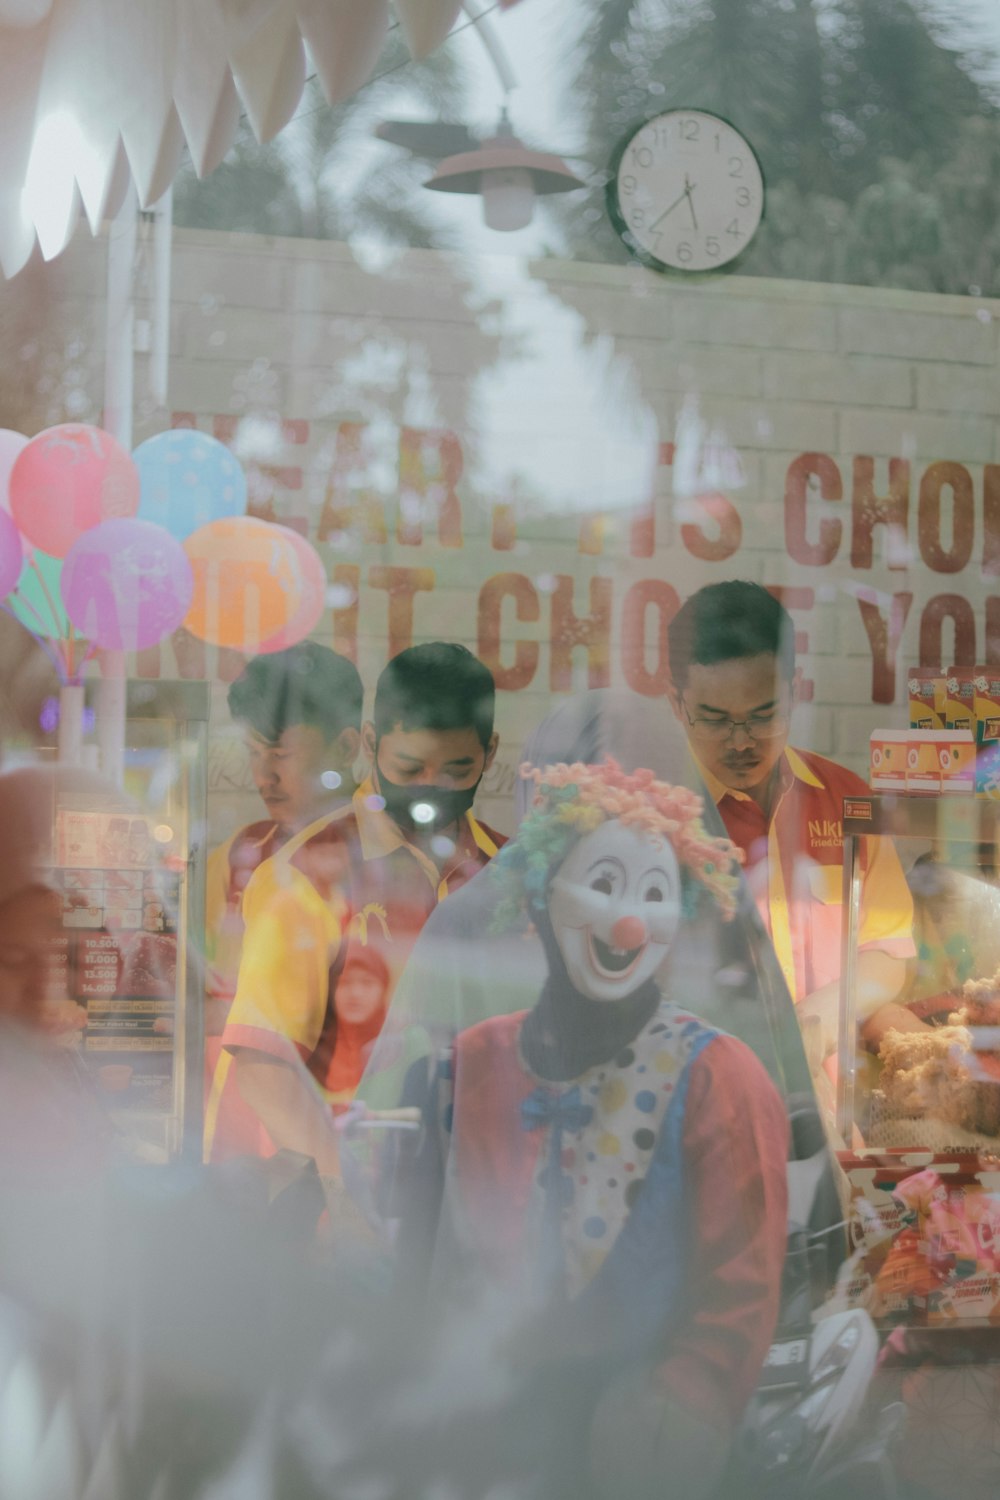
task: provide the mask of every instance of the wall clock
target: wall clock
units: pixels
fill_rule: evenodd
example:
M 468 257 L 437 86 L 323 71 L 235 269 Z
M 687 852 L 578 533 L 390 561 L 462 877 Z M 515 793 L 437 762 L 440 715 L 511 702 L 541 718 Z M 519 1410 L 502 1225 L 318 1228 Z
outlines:
M 632 131 L 616 150 L 607 190 L 610 218 L 632 255 L 655 268 L 694 273 L 712 272 L 730 264 L 747 249 L 763 218 L 765 194 L 763 172 L 753 147 L 735 127 L 717 115 L 694 109 L 674 109 L 655 116 Z

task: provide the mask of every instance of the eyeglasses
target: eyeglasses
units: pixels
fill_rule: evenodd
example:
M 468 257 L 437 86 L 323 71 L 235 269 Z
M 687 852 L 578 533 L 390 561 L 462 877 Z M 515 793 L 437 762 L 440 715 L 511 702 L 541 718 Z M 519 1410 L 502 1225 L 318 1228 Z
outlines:
M 780 710 L 761 714 L 753 714 L 743 721 L 737 721 L 725 716 L 716 718 L 692 717 L 682 699 L 686 717 L 693 733 L 707 741 L 720 743 L 729 739 L 738 729 L 742 729 L 747 736 L 756 741 L 765 741 L 778 738 L 788 730 L 790 721 L 788 713 Z

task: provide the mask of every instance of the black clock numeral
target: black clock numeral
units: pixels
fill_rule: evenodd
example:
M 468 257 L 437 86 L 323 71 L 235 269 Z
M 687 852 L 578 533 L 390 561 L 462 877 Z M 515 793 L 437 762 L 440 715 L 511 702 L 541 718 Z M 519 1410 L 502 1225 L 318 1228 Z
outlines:
M 731 222 L 726 231 L 727 234 L 736 238 L 742 237 L 742 232 L 740 227 L 738 218 L 734 218 Z
M 636 228 L 640 228 L 644 226 L 646 221 L 645 211 L 641 208 L 635 208 L 630 212 L 629 217 L 630 224 Z
M 631 174 L 627 174 L 622 178 L 621 185 L 622 194 L 631 195 L 637 190 L 637 180 L 635 176 Z
M 741 178 L 743 174 L 744 163 L 744 159 L 734 155 L 729 157 L 729 176 L 732 178 Z
M 638 166 L 642 168 L 649 168 L 653 163 L 654 158 L 653 153 L 649 147 L 645 146 L 634 146 L 632 149 L 632 155 L 633 159 Z
M 739 206 L 744 208 L 749 206 L 751 202 L 751 194 L 749 188 L 745 186 L 741 186 L 737 189 L 736 196 L 736 201 Z
M 718 258 L 721 252 L 721 248 L 717 237 L 713 236 L 707 236 L 705 243 L 705 250 L 707 255 L 712 258 Z
M 676 257 L 679 263 L 684 264 L 688 264 L 694 259 L 694 251 L 692 245 L 688 242 L 679 242 L 676 251 Z
M 693 119 L 683 119 L 679 121 L 680 139 L 691 142 L 698 142 L 700 134 L 700 121 Z

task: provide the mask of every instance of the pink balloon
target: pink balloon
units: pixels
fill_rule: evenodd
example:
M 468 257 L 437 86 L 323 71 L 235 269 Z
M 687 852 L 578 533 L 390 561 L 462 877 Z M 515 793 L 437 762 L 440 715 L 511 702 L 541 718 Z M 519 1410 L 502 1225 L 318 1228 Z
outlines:
M 9 503 L 8 490 L 10 474 L 16 458 L 28 443 L 29 439 L 23 434 L 7 429 L 0 428 L 0 506 L 9 511 Z
M 17 585 L 24 562 L 24 555 L 21 537 L 14 522 L 4 509 L 0 509 L 0 598 L 4 598 Z
M 15 460 L 29 440 L 24 434 L 7 429 L 0 429 L 0 508 L 10 514 L 9 487 L 10 474 Z M 18 533 L 20 539 L 23 555 L 27 556 L 32 549 L 26 539 Z
M 301 578 L 300 601 L 293 615 L 281 630 L 261 643 L 258 649 L 260 653 L 269 653 L 285 649 L 304 639 L 316 628 L 323 614 L 327 585 L 325 568 L 318 554 L 309 542 L 293 529 L 275 525 L 274 529 L 282 533 L 292 545 L 299 565 Z
M 63 565 L 60 589 L 69 620 L 94 644 L 105 649 L 135 651 L 156 644 L 180 625 L 190 605 L 193 586 L 192 569 L 183 548 L 165 529 L 151 522 L 127 518 L 106 520 L 83 534 L 71 548 Z
M 65 424 L 45 430 L 29 441 L 14 460 L 9 483 L 11 514 L 28 541 L 53 557 L 65 557 L 80 536 L 105 520 L 134 516 L 139 504 L 139 476 L 131 457 L 107 432 L 86 424 Z

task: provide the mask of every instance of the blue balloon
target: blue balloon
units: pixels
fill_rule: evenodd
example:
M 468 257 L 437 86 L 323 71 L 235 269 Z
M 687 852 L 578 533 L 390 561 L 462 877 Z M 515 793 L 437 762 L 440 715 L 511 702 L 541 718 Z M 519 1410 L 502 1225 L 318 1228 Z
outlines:
M 146 440 L 134 450 L 133 459 L 139 472 L 141 489 L 137 518 L 157 523 L 181 542 L 199 528 L 215 520 L 245 515 L 247 507 L 247 481 L 239 462 L 223 443 L 194 429 L 169 430 Z

